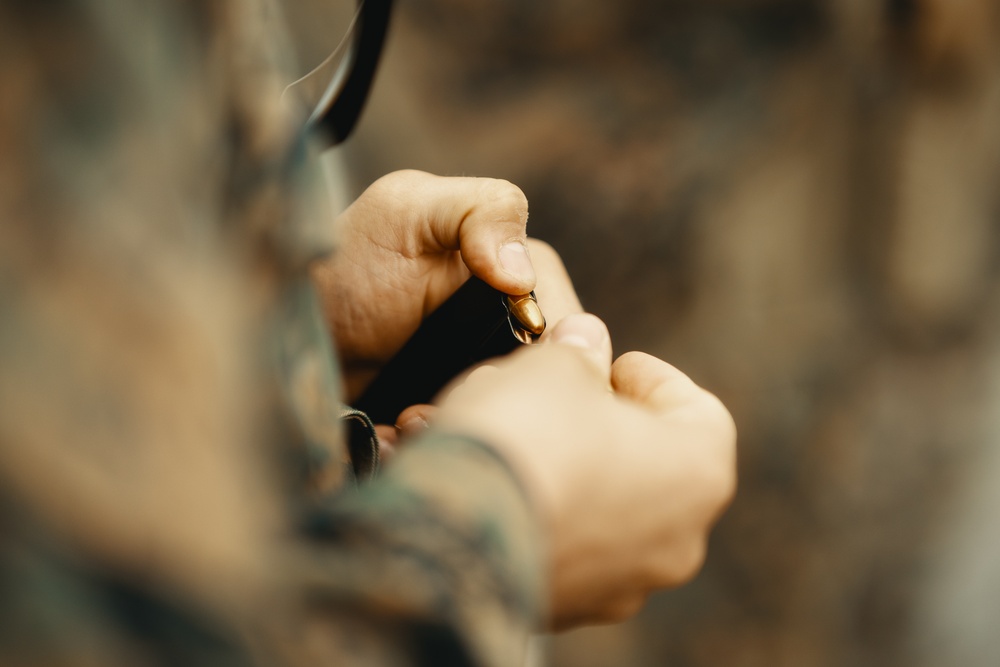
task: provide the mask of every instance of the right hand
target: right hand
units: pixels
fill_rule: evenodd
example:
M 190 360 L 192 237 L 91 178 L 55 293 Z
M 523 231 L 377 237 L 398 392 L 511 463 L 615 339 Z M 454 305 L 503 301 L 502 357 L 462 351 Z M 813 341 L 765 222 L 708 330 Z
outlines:
M 526 238 L 528 204 L 522 191 L 507 181 L 486 178 L 442 177 L 411 170 L 390 173 L 376 181 L 334 222 L 339 238 L 338 252 L 311 265 L 311 275 L 339 353 L 348 403 L 359 396 L 385 364 L 400 350 L 424 319 L 457 290 L 470 275 L 475 275 L 494 288 L 510 295 L 522 295 L 536 289 L 544 314 L 553 325 L 561 315 L 582 310 L 558 255 L 544 243 Z
M 694 577 L 703 562 L 708 532 L 735 492 L 735 426 L 723 404 L 670 365 L 638 351 L 626 354 L 611 364 L 611 345 L 606 327 L 593 315 L 570 315 L 553 330 L 549 345 L 532 346 L 474 372 L 444 396 L 434 425 L 452 432 L 464 433 L 491 443 L 517 471 L 540 517 L 548 559 L 551 623 L 554 628 L 621 620 L 638 611 L 652 590 L 677 586 Z

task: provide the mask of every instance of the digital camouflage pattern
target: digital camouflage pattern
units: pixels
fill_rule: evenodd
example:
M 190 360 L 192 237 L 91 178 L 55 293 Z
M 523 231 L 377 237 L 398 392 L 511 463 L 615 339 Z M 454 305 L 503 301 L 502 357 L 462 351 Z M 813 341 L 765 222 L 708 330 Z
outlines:
M 511 473 L 489 448 L 461 437 L 431 434 L 402 453 L 377 479 L 354 488 L 352 470 L 368 477 L 377 467 L 377 450 L 365 436 L 347 451 L 341 418 L 364 420 L 339 406 L 337 366 L 305 267 L 332 250 L 331 215 L 316 187 L 307 148 L 298 140 L 303 115 L 281 104 L 287 43 L 277 8 L 265 0 L 128 2 L 107 0 L 1 1 L 0 6 L 0 217 L 0 665 L 518 664 L 541 611 L 541 571 L 533 516 Z

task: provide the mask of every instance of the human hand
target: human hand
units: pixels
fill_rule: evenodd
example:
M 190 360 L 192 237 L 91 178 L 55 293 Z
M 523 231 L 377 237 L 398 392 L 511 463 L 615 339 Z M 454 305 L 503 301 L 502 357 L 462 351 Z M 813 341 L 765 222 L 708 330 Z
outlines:
M 735 428 L 728 412 L 718 400 L 668 364 L 643 353 L 630 352 L 611 364 L 610 339 L 602 322 L 589 314 L 568 317 L 551 333 L 551 345 L 532 346 L 471 374 L 442 398 L 435 422 L 441 429 L 478 438 L 494 446 L 522 478 L 541 520 L 549 561 L 551 623 L 554 628 L 620 620 L 635 613 L 652 590 L 680 585 L 695 575 L 703 562 L 708 532 L 735 491 Z
M 546 244 L 526 237 L 527 203 L 522 192 L 507 181 L 478 178 L 447 178 L 416 171 L 399 171 L 377 180 L 337 220 L 340 246 L 334 258 L 317 263 L 311 271 L 343 365 L 348 400 L 356 398 L 387 361 L 403 346 L 425 317 L 447 299 L 472 273 L 503 293 L 518 295 L 534 291 L 550 326 L 581 307 L 558 255 Z

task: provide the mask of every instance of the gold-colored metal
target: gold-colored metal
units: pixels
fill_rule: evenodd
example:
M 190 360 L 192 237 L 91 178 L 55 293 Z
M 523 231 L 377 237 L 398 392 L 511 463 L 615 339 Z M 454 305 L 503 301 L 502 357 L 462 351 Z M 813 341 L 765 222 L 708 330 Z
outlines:
M 515 338 L 523 345 L 529 345 L 534 343 L 537 337 L 533 336 L 531 333 L 517 325 L 510 323 L 510 329 Z
M 506 297 L 506 303 L 508 311 L 515 321 L 511 322 L 535 337 L 540 336 L 545 330 L 546 322 L 533 293 L 528 295 Z

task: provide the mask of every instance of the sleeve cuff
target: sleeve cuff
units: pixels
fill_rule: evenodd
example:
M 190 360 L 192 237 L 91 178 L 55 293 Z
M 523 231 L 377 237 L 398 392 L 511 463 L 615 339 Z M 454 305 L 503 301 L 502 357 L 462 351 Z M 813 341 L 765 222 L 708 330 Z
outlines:
M 423 438 L 406 446 L 377 480 L 335 500 L 311 518 L 306 530 L 318 548 L 314 549 L 311 590 L 329 601 L 339 600 L 368 611 L 391 609 L 395 618 L 435 622 L 453 628 L 456 636 L 466 638 L 469 648 L 485 665 L 518 664 L 530 633 L 536 629 L 543 614 L 543 561 L 537 523 L 526 496 L 506 462 L 487 445 L 462 436 L 430 432 Z

